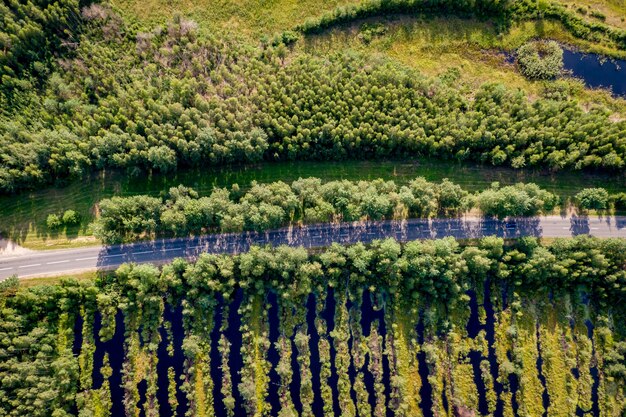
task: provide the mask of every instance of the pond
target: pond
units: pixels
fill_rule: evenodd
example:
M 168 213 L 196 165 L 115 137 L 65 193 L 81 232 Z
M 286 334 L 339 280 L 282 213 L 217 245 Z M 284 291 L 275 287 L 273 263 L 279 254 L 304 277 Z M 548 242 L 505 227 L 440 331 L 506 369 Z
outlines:
M 595 88 L 608 88 L 615 96 L 626 96 L 626 60 L 610 60 L 603 56 L 595 54 L 588 54 L 576 51 L 565 49 L 563 58 L 565 69 L 571 72 L 572 76 L 582 79 L 588 87 Z

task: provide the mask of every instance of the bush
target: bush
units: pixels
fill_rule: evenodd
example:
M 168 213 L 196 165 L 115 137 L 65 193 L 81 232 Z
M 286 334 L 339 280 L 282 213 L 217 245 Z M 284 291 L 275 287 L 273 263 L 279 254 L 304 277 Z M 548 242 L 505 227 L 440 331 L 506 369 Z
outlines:
M 616 194 L 611 195 L 610 199 L 613 204 L 615 210 L 619 210 L 622 211 L 626 210 L 626 194 L 625 192 L 621 192 Z
M 607 191 L 603 188 L 586 188 L 577 193 L 575 197 L 577 207 L 582 210 L 605 210 L 608 206 L 609 199 L 609 195 Z
M 46 223 L 48 229 L 58 229 L 61 225 L 62 224 L 61 220 L 58 215 L 54 214 L 50 214 L 47 218 Z
M 19 281 L 18 277 L 16 275 L 12 275 L 12 276 L 7 278 L 4 280 L 0 281 L 0 294 L 6 294 L 4 293 L 14 292 L 18 289 L 20 284 Z
M 606 15 L 598 11 L 591 11 L 590 16 L 602 21 L 606 21 Z
M 73 210 L 66 210 L 62 216 L 62 220 L 63 224 L 68 225 L 75 225 L 79 223 L 80 221 L 80 216 Z
M 521 46 L 517 51 L 518 57 L 518 63 L 521 73 L 527 78 L 533 80 L 544 80 L 553 79 L 559 76 L 563 68 L 563 51 L 557 42 L 553 41 L 538 41 L 528 43 Z
M 482 192 L 477 195 L 477 204 L 483 215 L 496 217 L 502 219 L 506 217 L 531 216 L 550 213 L 559 202 L 558 196 L 540 188 L 536 184 L 530 183 L 526 184 L 520 183 L 510 186 L 500 187 L 498 183 L 493 183 L 491 188 Z

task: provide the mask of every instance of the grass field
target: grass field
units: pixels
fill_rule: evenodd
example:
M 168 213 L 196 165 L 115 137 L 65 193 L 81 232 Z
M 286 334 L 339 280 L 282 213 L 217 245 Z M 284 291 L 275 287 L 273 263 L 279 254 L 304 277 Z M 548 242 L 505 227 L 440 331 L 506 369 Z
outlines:
M 200 0 L 196 1 L 186 0 L 147 0 L 143 1 L 129 0 L 112 0 L 112 4 L 131 19 L 148 25 L 161 24 L 165 23 L 178 13 L 194 20 L 199 24 L 200 29 L 209 33 L 217 31 L 225 31 L 234 35 L 241 35 L 258 40 L 261 35 L 270 34 L 292 28 L 296 24 L 310 17 L 316 17 L 339 6 L 358 3 L 358 0 L 326 0 L 322 1 L 308 0 Z
M 124 173 L 110 172 L 95 174 L 90 178 L 63 186 L 34 191 L 12 196 L 0 196 L 0 233 L 23 246 L 34 249 L 55 249 L 99 243 L 91 235 L 88 226 L 97 212 L 96 203 L 102 199 L 116 195 L 123 196 L 146 194 L 157 196 L 171 187 L 181 184 L 194 188 L 202 195 L 209 194 L 213 187 L 229 186 L 236 183 L 245 189 L 254 179 L 260 182 L 284 181 L 289 183 L 301 177 L 318 177 L 326 181 L 339 179 L 370 180 L 381 178 L 403 184 L 418 176 L 423 176 L 432 181 L 448 178 L 468 190 L 475 191 L 487 188 L 494 180 L 506 184 L 518 182 L 533 182 L 568 199 L 584 187 L 601 186 L 612 192 L 623 190 L 626 185 L 626 177 L 574 172 L 553 173 L 527 170 L 516 170 L 450 162 L 429 161 L 342 161 L 338 162 L 290 162 L 205 170 L 181 171 L 175 174 L 149 176 L 138 178 L 127 178 Z M 53 233 L 45 227 L 48 214 L 59 214 L 68 209 L 76 210 L 81 216 L 81 225 Z
M 609 25 L 622 28 L 626 28 L 626 0 L 559 0 L 559 2 L 566 5 L 573 10 L 585 10 L 587 14 L 578 13 L 585 17 L 588 21 L 603 21 L 591 15 L 592 12 L 599 12 L 606 16 L 606 20 L 603 20 Z

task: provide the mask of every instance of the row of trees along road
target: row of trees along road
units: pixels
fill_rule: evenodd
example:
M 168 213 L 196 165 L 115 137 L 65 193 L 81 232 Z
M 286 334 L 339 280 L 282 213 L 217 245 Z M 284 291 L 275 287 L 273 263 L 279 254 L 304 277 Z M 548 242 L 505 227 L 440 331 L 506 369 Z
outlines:
M 552 212 L 560 200 L 557 196 L 531 183 L 501 187 L 497 182 L 484 191 L 472 194 L 447 179 L 438 183 L 430 182 L 420 177 L 400 187 L 392 181 L 377 180 L 356 182 L 345 180 L 322 183 L 318 178 L 300 179 L 289 185 L 281 181 L 267 184 L 254 183 L 243 193 L 236 184 L 231 189 L 215 188 L 209 196 L 200 197 L 197 192 L 182 185 L 171 189 L 162 198 L 144 195 L 104 199 L 98 205 L 100 214 L 93 226 L 96 236 L 108 243 L 134 240 L 142 236 L 163 235 L 184 235 L 215 231 L 220 232 L 261 231 L 281 227 L 295 221 L 314 223 L 342 221 L 420 218 L 458 216 L 477 206 L 483 215 L 501 218 L 509 216 L 530 216 Z

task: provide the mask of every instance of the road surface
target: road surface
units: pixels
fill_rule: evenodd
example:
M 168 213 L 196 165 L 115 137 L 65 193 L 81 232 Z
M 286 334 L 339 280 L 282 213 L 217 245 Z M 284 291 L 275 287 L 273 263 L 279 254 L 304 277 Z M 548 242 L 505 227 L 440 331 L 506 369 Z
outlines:
M 92 269 L 113 269 L 126 262 L 147 263 L 163 263 L 178 257 L 193 259 L 203 252 L 236 254 L 247 251 L 251 245 L 278 245 L 303 246 L 308 248 L 326 246 L 333 242 L 344 244 L 360 242 L 366 243 L 376 239 L 392 237 L 400 241 L 440 238 L 450 236 L 457 238 L 475 238 L 493 235 L 510 238 L 526 236 L 545 237 L 568 237 L 585 234 L 601 237 L 626 237 L 626 216 L 596 217 L 573 217 L 547 216 L 543 217 L 517 219 L 507 222 L 492 219 L 468 218 L 365 222 L 309 225 L 301 227 L 286 228 L 260 233 L 241 233 L 206 235 L 201 237 L 166 239 L 122 245 L 101 246 L 73 249 L 42 251 L 13 256 L 0 256 L 0 280 L 16 274 L 20 278 L 57 275 Z

